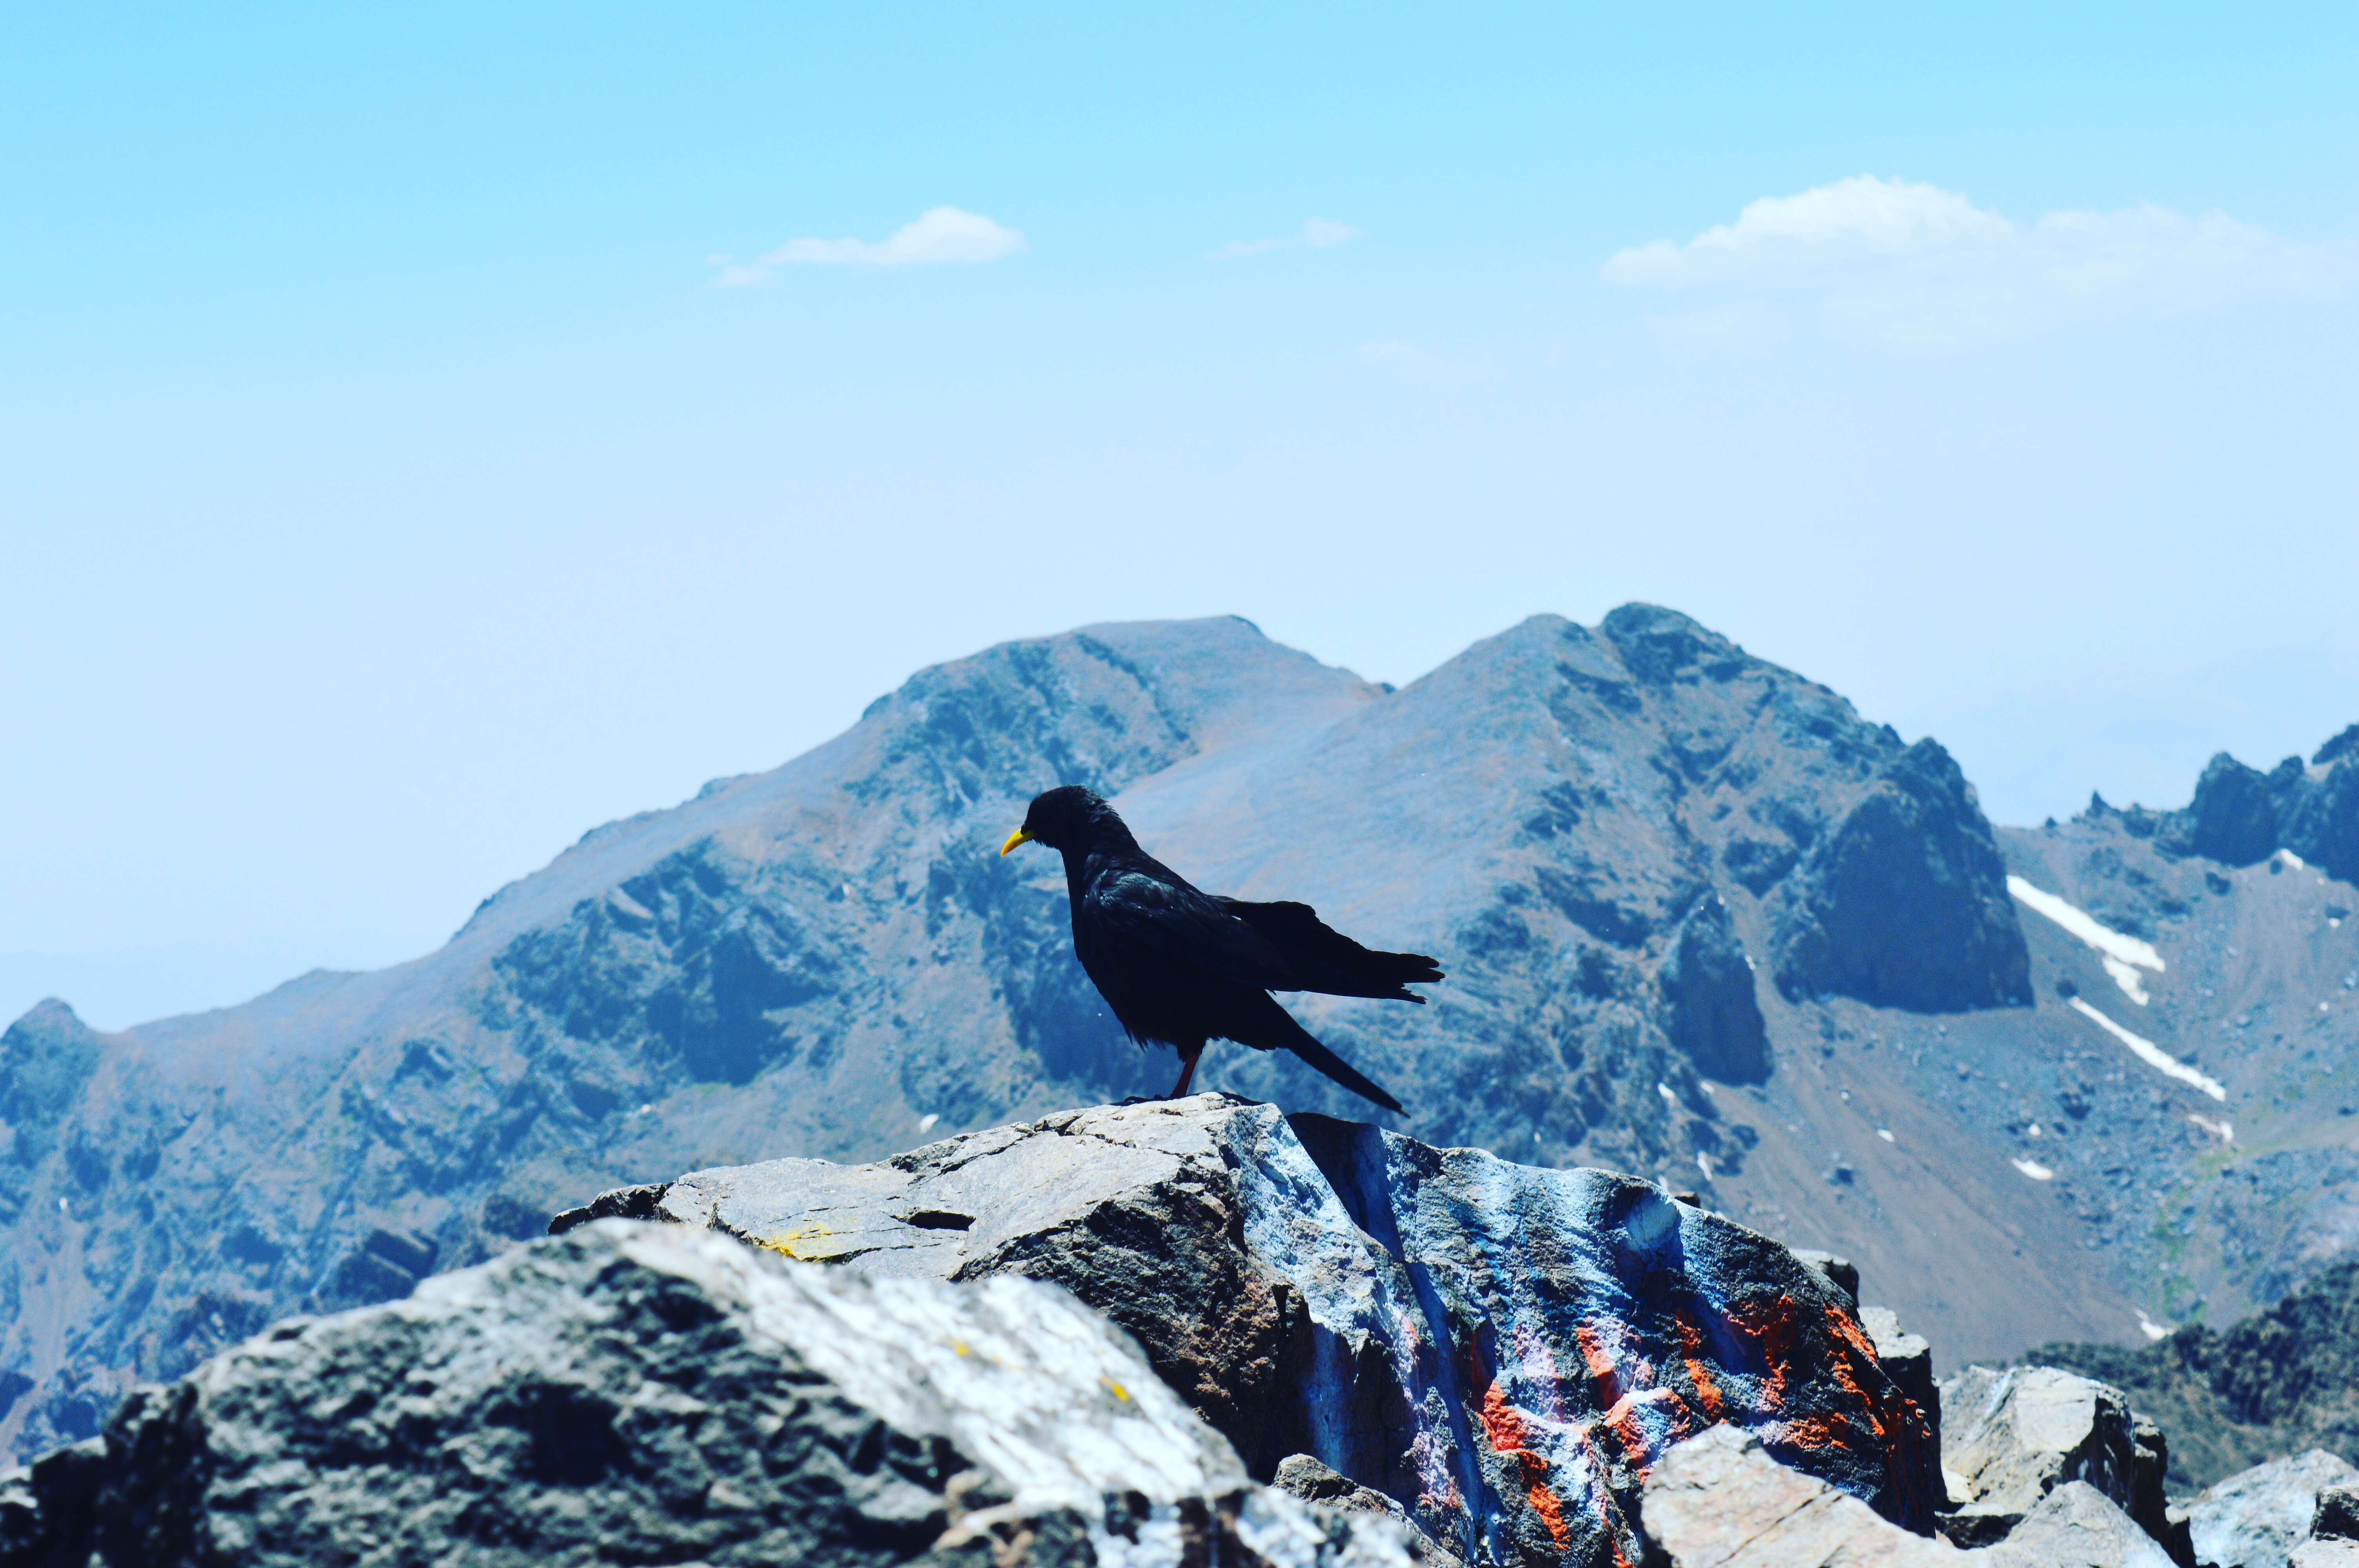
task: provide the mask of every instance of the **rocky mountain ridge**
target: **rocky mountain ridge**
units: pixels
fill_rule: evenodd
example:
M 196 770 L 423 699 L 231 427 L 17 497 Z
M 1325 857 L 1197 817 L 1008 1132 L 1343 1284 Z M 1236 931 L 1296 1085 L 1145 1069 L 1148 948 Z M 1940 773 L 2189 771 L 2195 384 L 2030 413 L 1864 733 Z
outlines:
M 597 828 L 547 869 L 495 894 L 442 952 L 376 975 L 310 975 L 245 1006 L 102 1036 L 46 1005 L 0 1036 L 0 1444 L 24 1453 L 93 1433 L 134 1382 L 175 1375 L 278 1315 L 398 1298 L 426 1275 L 496 1254 L 578 1193 L 778 1155 L 868 1161 L 917 1140 L 1164 1086 L 1172 1068 L 1124 1044 L 1071 958 L 1060 884 L 990 853 L 1039 786 L 1080 781 L 1111 795 L 1153 851 L 1219 892 L 1300 898 L 1371 941 L 1445 954 L 1453 977 L 1425 1011 L 1310 1000 L 1304 1021 L 1410 1102 L 1404 1131 L 1543 1165 L 1607 1164 L 1692 1189 L 1758 1228 L 1857 1256 L 1944 1347 L 2002 1357 L 2038 1339 L 2112 1339 L 2201 1313 L 2223 1322 L 2359 1243 L 2359 1216 L 2337 1206 L 2354 1125 L 2337 1116 L 2355 929 L 2335 924 L 2343 885 L 2280 854 L 2244 868 L 2187 857 L 2162 827 L 2109 809 L 2049 829 L 1992 829 L 1952 762 L 1669 611 L 1632 605 L 1591 630 L 1543 616 L 1490 640 L 1397 693 L 1321 665 L 1234 621 L 1106 627 L 1001 647 L 917 676 L 844 735 L 772 773 L 717 782 L 689 804 Z M 1302 1110 L 1356 1110 L 1290 1065 L 1216 1045 L 1204 1079 Z M 2156 955 L 2133 1000 L 2090 942 L 2009 891 L 2018 881 Z M 2294 816 L 2314 825 L 2355 763 L 2341 753 L 2307 771 Z M 2221 1100 L 2135 1053 L 2091 1011 L 2222 1087 Z

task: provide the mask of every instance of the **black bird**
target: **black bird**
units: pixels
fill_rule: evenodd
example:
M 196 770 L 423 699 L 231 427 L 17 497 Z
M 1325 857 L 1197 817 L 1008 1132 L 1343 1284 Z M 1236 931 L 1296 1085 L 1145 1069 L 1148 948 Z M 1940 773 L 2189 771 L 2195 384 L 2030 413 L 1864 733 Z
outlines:
M 1144 852 L 1111 806 L 1085 787 L 1068 785 L 1047 790 L 1031 801 L 1024 824 L 1002 845 L 1002 857 L 1026 843 L 1039 842 L 1061 853 L 1067 875 L 1076 955 L 1129 1036 L 1142 1045 L 1158 1040 L 1176 1047 L 1184 1067 L 1169 1098 L 1185 1095 L 1207 1041 L 1223 1037 L 1262 1050 L 1283 1047 L 1352 1092 L 1397 1112 L 1400 1103 L 1309 1034 L 1269 994 L 1272 990 L 1302 991 L 1425 1002 L 1407 983 L 1439 981 L 1445 977 L 1430 956 L 1370 950 L 1322 924 L 1310 906 L 1298 903 L 1251 903 L 1205 893 Z

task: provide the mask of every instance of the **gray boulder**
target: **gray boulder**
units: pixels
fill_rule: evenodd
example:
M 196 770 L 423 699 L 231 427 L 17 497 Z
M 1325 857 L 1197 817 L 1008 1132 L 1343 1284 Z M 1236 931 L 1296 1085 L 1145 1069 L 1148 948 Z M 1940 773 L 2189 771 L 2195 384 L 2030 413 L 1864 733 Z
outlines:
M 1674 1447 L 1651 1472 L 1644 1492 L 1643 1517 L 1658 1554 L 1650 1561 L 1673 1568 L 2169 1568 L 2170 1558 L 2107 1498 L 2085 1483 L 2067 1481 L 2033 1506 L 2006 1543 L 1981 1550 L 1962 1550 L 1946 1539 L 1926 1540 L 1901 1530 L 1854 1499 L 1773 1459 L 1752 1436 L 1723 1425 Z
M 2359 1470 L 2324 1450 L 2313 1449 L 2249 1468 L 2204 1489 L 2189 1508 L 2191 1537 L 2198 1559 L 2223 1568 L 2285 1568 L 2295 1547 L 2313 1533 L 2312 1524 L 2324 1491 L 2359 1481 Z
M 1060 1291 L 1007 1277 L 968 1287 L 794 1266 L 706 1233 L 609 1219 L 424 1284 L 410 1299 L 327 1318 L 293 1320 L 126 1402 L 100 1440 L 70 1452 L 71 1476 L 0 1482 L 7 1568 L 50 1563 L 147 1568 L 182 1564 L 449 1563 L 494 1567 L 626 1562 L 711 1564 L 1164 1563 L 1232 1558 L 1250 1563 L 1408 1565 L 1401 1534 L 1389 1524 L 1329 1514 L 1250 1485 L 1233 1450 L 1156 1379 L 1124 1336 Z
M 942 1141 L 877 1164 L 848 1167 L 799 1160 L 693 1173 L 655 1193 L 609 1198 L 800 1259 L 831 1260 L 853 1273 L 969 1280 L 1012 1272 L 1056 1281 L 1135 1334 L 1158 1372 L 1233 1439 L 1259 1476 L 1298 1453 L 1399 1504 L 1419 1530 L 1465 1562 L 1607 1567 L 1640 1557 L 1636 1501 L 1647 1469 L 1680 1439 L 1723 1420 L 1752 1433 L 1767 1451 L 1910 1530 L 1930 1530 L 1940 1495 L 1932 1433 L 1881 1367 L 1848 1297 L 1777 1243 L 1643 1183 L 1604 1172 L 1521 1167 L 1473 1149 L 1440 1150 L 1369 1127 L 1207 1095 L 1079 1111 Z
M 1278 1465 L 1272 1484 L 1277 1489 L 1304 1501 L 1343 1513 L 1377 1516 L 1391 1521 L 1402 1533 L 1413 1560 L 1423 1568 L 1463 1568 L 1462 1561 L 1438 1545 L 1415 1526 L 1398 1501 L 1352 1481 L 1308 1454 L 1289 1455 Z
M 2359 1490 L 2341 1486 L 2326 1487 L 2318 1494 L 2309 1539 L 2292 1548 L 2288 1557 L 2289 1568 L 2359 1568 Z
M 2168 1449 L 2158 1427 L 2136 1415 L 2119 1391 L 2101 1382 L 2049 1368 L 1993 1368 L 1972 1366 L 1940 1386 L 1943 1412 L 1942 1466 L 1955 1509 L 1943 1523 L 1944 1533 L 1965 1545 L 1984 1545 L 2006 1538 L 2049 1494 L 2067 1482 L 2084 1481 L 2121 1509 L 2186 1568 L 2194 1564 L 2183 1522 L 2171 1519 L 2163 1487 Z
M 1645 1485 L 1642 1506 L 1645 1526 L 1658 1554 L 1650 1561 L 1674 1568 L 1966 1568 L 1984 1554 L 1961 1552 L 1946 1540 L 1920 1538 L 1893 1525 L 1857 1499 L 1772 1458 L 1756 1437 L 1723 1424 L 1673 1447 L 1651 1471 Z
M 2314 1539 L 2359 1541 L 2359 1488 L 2339 1483 L 2321 1487 L 2315 1498 L 2309 1533 Z
M 2084 1481 L 2067 1481 L 2039 1499 L 2002 1544 L 1974 1555 L 1987 1559 L 1991 1568 L 2174 1568 L 2173 1560 L 2161 1545 L 2104 1494 Z

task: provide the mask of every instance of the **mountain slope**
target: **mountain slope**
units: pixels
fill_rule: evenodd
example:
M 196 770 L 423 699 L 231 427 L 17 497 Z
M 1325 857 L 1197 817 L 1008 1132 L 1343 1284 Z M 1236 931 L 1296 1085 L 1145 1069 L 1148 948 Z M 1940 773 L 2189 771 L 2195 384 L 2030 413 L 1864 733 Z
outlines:
M 1150 850 L 1216 892 L 1301 899 L 1372 945 L 1439 953 L 1451 976 L 1426 1008 L 1300 998 L 1304 1022 L 1408 1102 L 1403 1130 L 1528 1162 L 1605 1163 L 1698 1189 L 1748 1224 L 1859 1259 L 1871 1288 L 1960 1355 L 2005 1355 L 2042 1338 L 2115 1339 L 2164 1305 L 2123 1238 L 2143 1222 L 2097 1172 L 2023 1175 L 2029 1103 L 2050 1120 L 2060 1058 L 2136 1086 L 2087 1114 L 2150 1184 L 2201 1179 L 2213 1152 L 2184 1119 L 2213 1102 L 2122 1054 L 2054 989 L 2110 984 L 2082 946 L 2009 898 L 2011 868 L 2086 901 L 2104 891 L 2040 860 L 2043 835 L 1993 831 L 1947 754 L 1863 720 L 1841 698 L 1666 610 L 1630 605 L 1592 629 L 1541 616 L 1483 643 L 1398 693 L 1323 666 L 1234 620 L 1103 627 L 1011 644 L 919 674 L 841 737 L 771 773 L 717 782 L 689 804 L 597 828 L 545 870 L 496 892 L 440 953 L 375 975 L 312 974 L 244 1006 L 101 1036 L 47 1005 L 0 1038 L 0 1217 L 8 1224 L 0 1446 L 25 1450 L 88 1432 L 129 1380 L 171 1375 L 277 1314 L 376 1301 L 539 1228 L 549 1212 L 605 1186 L 790 1153 L 868 1161 L 933 1136 L 1167 1087 L 1174 1065 L 1125 1044 L 1072 959 L 1054 860 L 993 853 L 1034 791 L 1075 781 L 1111 794 Z M 1288 1059 L 1216 1044 L 1200 1083 L 1349 1117 L 1368 1109 Z M 2255 910 L 2293 909 L 2256 868 Z M 2147 845 L 2114 825 L 2059 829 Z M 2203 1280 L 2256 1277 L 2229 1258 Z

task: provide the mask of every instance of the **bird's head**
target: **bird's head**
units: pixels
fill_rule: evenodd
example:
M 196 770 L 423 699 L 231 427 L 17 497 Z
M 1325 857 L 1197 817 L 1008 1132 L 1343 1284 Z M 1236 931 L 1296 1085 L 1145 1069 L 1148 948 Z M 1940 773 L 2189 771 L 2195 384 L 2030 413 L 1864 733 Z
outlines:
M 1006 840 L 1000 852 L 1003 857 L 1023 844 L 1036 842 L 1060 851 L 1083 849 L 1110 827 L 1127 838 L 1118 817 L 1105 801 L 1086 787 L 1066 784 L 1044 792 L 1033 798 L 1022 826 Z

